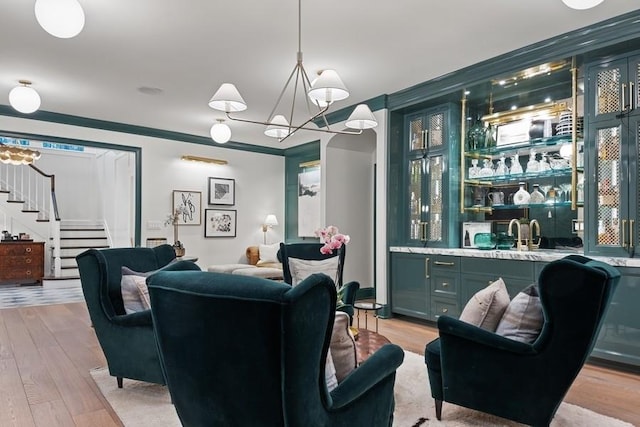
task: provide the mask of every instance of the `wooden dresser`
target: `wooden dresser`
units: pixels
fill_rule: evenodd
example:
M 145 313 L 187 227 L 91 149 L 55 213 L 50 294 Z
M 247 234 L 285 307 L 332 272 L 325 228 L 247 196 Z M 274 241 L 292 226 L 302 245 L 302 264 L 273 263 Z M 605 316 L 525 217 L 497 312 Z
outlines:
M 15 283 L 19 284 L 42 283 L 42 279 L 44 274 L 44 242 L 18 241 L 2 241 L 0 244 L 0 283 Z

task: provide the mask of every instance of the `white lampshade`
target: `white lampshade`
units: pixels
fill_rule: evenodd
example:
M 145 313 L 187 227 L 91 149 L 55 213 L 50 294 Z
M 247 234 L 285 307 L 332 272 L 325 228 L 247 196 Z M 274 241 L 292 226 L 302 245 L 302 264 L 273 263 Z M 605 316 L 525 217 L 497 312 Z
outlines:
M 377 126 L 378 124 L 372 112 L 366 104 L 358 104 L 345 123 L 345 126 L 352 129 L 358 129 L 360 130 L 369 129 Z
M 265 219 L 264 224 L 265 225 L 269 227 L 277 226 L 278 224 L 278 222 L 276 216 L 273 214 L 268 214 Z
M 214 109 L 226 112 L 238 112 L 246 110 L 247 106 L 244 100 L 235 86 L 230 83 L 223 83 L 220 87 L 209 101 L 209 106 Z
M 565 5 L 573 9 L 582 10 L 593 8 L 603 2 L 603 0 L 562 0 Z
M 289 135 L 289 124 L 285 117 L 281 115 L 277 115 L 272 118 L 271 123 L 265 130 L 264 134 L 270 137 L 279 138 L 284 138 Z
M 220 122 L 215 124 L 211 127 L 210 132 L 211 137 L 214 141 L 218 143 L 223 144 L 229 141 L 231 137 L 231 130 L 227 124 Z
M 328 104 L 345 99 L 349 96 L 349 92 L 335 70 L 324 70 L 318 78 L 314 82 L 308 93 L 308 95 L 313 101 L 318 103 L 322 106 Z
M 37 91 L 29 86 L 30 82 L 20 81 L 21 85 L 13 88 L 9 94 L 9 101 L 11 106 L 19 112 L 27 114 L 37 111 L 41 104 L 41 99 Z
M 81 32 L 84 26 L 85 20 L 84 12 L 77 0 L 36 0 L 35 7 L 35 12 L 36 18 L 41 27 L 50 34 L 59 38 L 72 38 Z

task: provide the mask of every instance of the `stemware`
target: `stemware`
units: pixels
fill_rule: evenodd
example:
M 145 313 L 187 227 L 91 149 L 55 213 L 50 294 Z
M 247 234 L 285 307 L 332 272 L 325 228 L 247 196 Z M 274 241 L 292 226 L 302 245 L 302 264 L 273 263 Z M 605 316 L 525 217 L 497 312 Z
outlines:
M 572 187 L 571 183 L 561 183 L 559 186 L 561 190 L 563 193 L 561 197 L 561 200 L 566 202 L 570 202 L 571 200 L 571 191 Z
M 552 187 L 552 185 L 540 185 L 539 187 L 541 191 L 544 195 L 545 197 L 546 203 L 553 203 L 553 200 L 551 200 L 550 201 L 548 192 Z

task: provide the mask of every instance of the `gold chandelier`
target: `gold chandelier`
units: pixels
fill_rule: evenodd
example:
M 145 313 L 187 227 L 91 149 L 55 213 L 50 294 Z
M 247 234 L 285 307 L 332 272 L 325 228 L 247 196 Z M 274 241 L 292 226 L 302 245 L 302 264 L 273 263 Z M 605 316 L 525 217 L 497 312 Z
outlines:
M 16 165 L 28 165 L 33 163 L 41 157 L 41 152 L 26 148 L 11 146 L 0 143 L 0 162 L 2 163 Z

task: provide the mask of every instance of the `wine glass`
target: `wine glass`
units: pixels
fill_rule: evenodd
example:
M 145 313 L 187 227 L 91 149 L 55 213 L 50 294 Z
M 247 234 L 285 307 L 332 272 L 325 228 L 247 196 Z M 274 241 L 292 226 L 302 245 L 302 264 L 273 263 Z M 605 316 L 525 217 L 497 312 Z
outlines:
M 550 185 L 540 185 L 539 188 L 543 193 L 545 196 L 546 203 L 551 203 L 553 202 L 549 200 L 549 198 L 548 191 L 553 187 Z
M 571 201 L 571 191 L 572 187 L 571 183 L 563 183 L 559 185 L 559 186 L 561 190 L 564 194 L 563 195 L 563 201 L 567 202 Z

